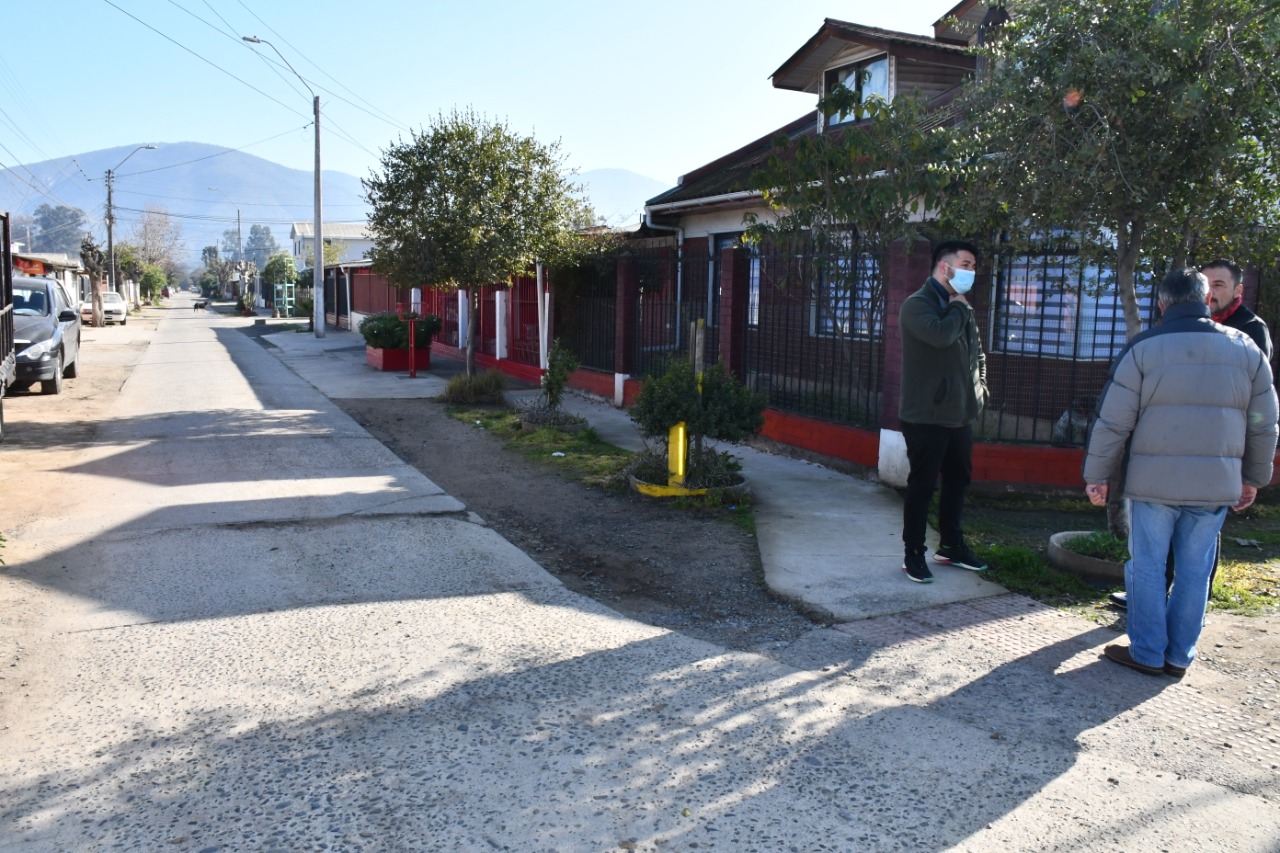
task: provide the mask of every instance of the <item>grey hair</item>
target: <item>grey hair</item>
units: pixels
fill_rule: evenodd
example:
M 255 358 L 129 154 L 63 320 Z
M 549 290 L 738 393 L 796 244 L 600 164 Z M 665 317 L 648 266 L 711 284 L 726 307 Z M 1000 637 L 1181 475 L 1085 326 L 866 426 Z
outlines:
M 1206 303 L 1209 291 L 1208 281 L 1205 275 L 1191 266 L 1169 272 L 1159 284 L 1158 295 L 1160 302 L 1166 307 L 1182 303 Z

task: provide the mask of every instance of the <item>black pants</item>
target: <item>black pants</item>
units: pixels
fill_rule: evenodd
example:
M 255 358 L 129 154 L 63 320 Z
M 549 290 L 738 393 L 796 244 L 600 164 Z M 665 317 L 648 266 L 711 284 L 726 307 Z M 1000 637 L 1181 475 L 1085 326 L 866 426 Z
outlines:
M 923 552 L 928 521 L 928 508 L 940 475 L 941 481 L 938 527 L 943 545 L 960 545 L 963 541 L 961 517 L 965 495 L 972 478 L 972 432 L 969 426 L 956 428 L 903 422 L 901 426 L 906 444 L 910 470 L 904 508 L 903 543 L 908 552 Z

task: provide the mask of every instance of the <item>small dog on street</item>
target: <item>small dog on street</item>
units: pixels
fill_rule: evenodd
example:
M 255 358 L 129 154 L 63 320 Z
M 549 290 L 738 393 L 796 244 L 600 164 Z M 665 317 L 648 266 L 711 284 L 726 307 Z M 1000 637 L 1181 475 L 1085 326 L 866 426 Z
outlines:
M 193 310 L 197 311 L 206 309 L 209 300 L 200 300 L 193 303 Z

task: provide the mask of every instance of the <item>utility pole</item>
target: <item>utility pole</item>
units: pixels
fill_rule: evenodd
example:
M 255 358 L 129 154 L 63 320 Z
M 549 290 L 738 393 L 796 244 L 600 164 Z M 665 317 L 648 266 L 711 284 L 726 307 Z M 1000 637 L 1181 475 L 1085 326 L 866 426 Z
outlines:
M 108 273 L 111 290 L 118 292 L 117 287 L 117 272 L 114 252 L 113 231 L 114 220 L 113 205 L 113 188 L 114 172 L 120 168 L 128 159 L 141 150 L 155 150 L 157 146 L 149 144 L 137 147 L 114 167 L 106 171 L 107 203 L 106 219 L 108 250 Z
M 315 140 L 314 187 L 314 235 L 313 290 L 313 325 L 315 337 L 325 338 L 324 265 L 322 211 L 321 132 L 321 119 L 320 99 L 304 78 L 293 67 L 278 49 L 270 41 L 254 36 L 243 36 L 242 41 L 254 44 L 266 44 L 272 48 L 289 69 L 303 84 L 313 96 Z

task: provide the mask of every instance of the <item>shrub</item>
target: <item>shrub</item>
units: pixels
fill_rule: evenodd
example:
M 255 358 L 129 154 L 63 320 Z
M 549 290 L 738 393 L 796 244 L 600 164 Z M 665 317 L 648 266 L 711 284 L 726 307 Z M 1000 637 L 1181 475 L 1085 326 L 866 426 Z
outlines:
M 737 441 L 755 433 L 763 426 L 764 396 L 751 391 L 729 374 L 722 364 L 713 365 L 704 372 L 700 394 L 696 375 L 689 361 L 679 359 L 671 362 L 665 374 L 647 381 L 629 413 L 644 436 L 665 440 L 670 428 L 681 422 L 685 422 L 689 434 L 696 442 L 703 437 L 733 441 Z
M 548 356 L 548 366 L 542 378 L 542 388 L 546 401 L 546 408 L 552 411 L 558 411 L 570 376 L 578 367 L 578 360 L 572 352 L 563 346 L 557 338 L 553 343 Z
M 503 374 L 497 370 L 489 370 L 472 377 L 461 374 L 454 376 L 449 382 L 443 395 L 446 402 L 458 405 L 468 405 L 480 403 L 500 403 L 504 401 L 503 393 L 505 382 Z
M 395 313 L 385 312 L 368 316 L 360 322 L 359 330 L 367 346 L 380 349 L 409 349 L 409 322 Z M 415 345 L 417 349 L 429 348 L 432 337 L 439 333 L 442 324 L 439 318 L 434 314 L 416 315 L 411 314 L 407 317 L 414 319 L 415 329 Z
M 722 364 L 713 365 L 703 373 L 700 392 L 696 373 L 689 361 L 678 359 L 671 362 L 663 374 L 646 382 L 629 413 L 644 436 L 659 439 L 665 446 L 670 428 L 684 421 L 690 443 L 690 451 L 687 458 L 686 481 L 693 488 L 708 485 L 707 479 L 718 465 L 714 464 L 714 454 L 704 453 L 703 437 L 735 442 L 756 433 L 764 424 L 765 397 L 749 390 L 728 372 Z

